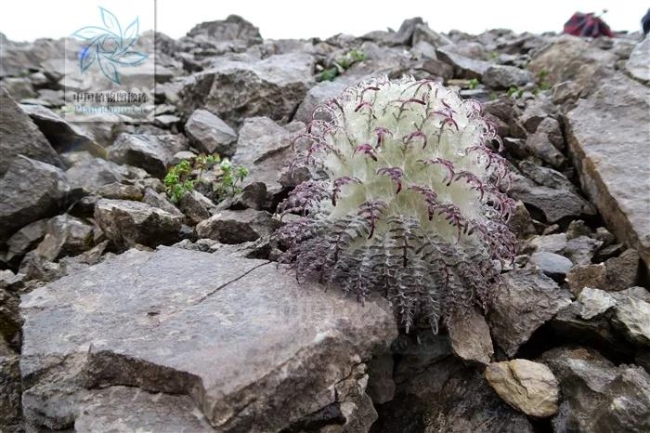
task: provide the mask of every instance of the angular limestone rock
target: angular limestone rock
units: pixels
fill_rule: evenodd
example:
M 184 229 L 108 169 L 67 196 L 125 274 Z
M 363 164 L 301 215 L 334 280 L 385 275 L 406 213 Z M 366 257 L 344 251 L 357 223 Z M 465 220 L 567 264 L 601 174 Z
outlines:
M 385 351 L 398 334 L 394 316 L 384 301 L 367 301 L 365 306 L 336 292 L 310 283 L 297 284 L 294 276 L 266 261 L 242 259 L 219 251 L 213 254 L 164 247 L 153 253 L 132 250 L 25 295 L 21 304 L 25 324 L 21 370 L 26 386 L 23 403 L 28 424 L 70 426 L 76 421 L 85 426 L 99 426 L 95 413 L 110 412 L 112 418 L 122 417 L 126 425 L 147 424 L 149 409 L 138 414 L 139 406 L 155 406 L 157 411 L 168 411 L 172 398 L 165 396 L 156 407 L 148 396 L 137 397 L 133 406 L 120 402 L 121 409 L 107 407 L 113 399 L 97 397 L 97 387 L 122 393 L 118 386 L 135 387 L 145 391 L 191 397 L 194 411 L 220 432 L 277 432 L 306 416 L 337 403 L 347 423 L 371 424 L 377 416 L 364 392 L 368 377 L 360 369 L 376 350 Z M 90 401 L 98 401 L 90 415 L 76 416 Z M 178 417 L 169 425 L 181 425 L 184 421 Z M 178 405 L 184 407 L 188 400 L 180 399 Z
M 581 99 L 576 108 L 566 114 L 567 141 L 584 190 L 601 213 L 609 228 L 619 240 L 638 250 L 646 265 L 650 267 L 650 219 L 647 212 L 650 207 L 650 167 L 648 163 L 648 137 L 644 130 L 650 123 L 650 89 L 618 73 L 610 79 L 603 81 L 601 87 L 588 99 Z
M 485 371 L 485 376 L 488 382 L 502 399 L 515 408 L 530 416 L 542 418 L 550 417 L 558 412 L 559 390 L 559 384 L 552 372 L 546 365 L 524 359 L 514 359 L 509 361 L 493 363 L 488 366 Z

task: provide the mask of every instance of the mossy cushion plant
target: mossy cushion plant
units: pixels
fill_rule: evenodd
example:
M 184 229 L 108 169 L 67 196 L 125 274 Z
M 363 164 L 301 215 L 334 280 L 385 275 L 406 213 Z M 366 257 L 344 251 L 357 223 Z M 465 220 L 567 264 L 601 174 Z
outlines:
M 488 146 L 497 138 L 494 127 L 484 118 L 479 102 L 461 100 L 457 93 L 434 82 L 406 77 L 400 80 L 374 79 L 346 90 L 342 96 L 318 107 L 313 118 L 330 120 L 313 120 L 295 144 L 305 150 L 298 154 L 292 166 L 310 165 L 325 175 L 323 180 L 310 180 L 298 185 L 280 207 L 280 211 L 298 213 L 303 216 L 286 224 L 279 233 L 289 247 L 281 261 L 292 263 L 299 279 L 309 277 L 339 287 L 363 301 L 370 292 L 378 291 L 387 297 L 406 331 L 424 318 L 436 333 L 440 322 L 461 315 L 476 305 L 487 308 L 492 285 L 498 278 L 503 262 L 513 260 L 515 239 L 506 224 L 514 203 L 501 189 L 509 173 L 505 160 Z

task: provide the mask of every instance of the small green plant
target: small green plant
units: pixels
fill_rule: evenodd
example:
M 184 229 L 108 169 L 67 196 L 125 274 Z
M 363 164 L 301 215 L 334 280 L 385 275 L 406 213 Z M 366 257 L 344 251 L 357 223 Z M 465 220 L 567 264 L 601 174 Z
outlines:
M 366 56 L 364 52 L 359 50 L 353 49 L 348 52 L 343 56 L 338 57 L 333 63 L 335 65 L 326 69 L 320 74 L 320 81 L 332 81 L 339 75 L 343 74 L 347 70 L 355 64 L 365 60 Z
M 233 196 L 241 191 L 240 185 L 249 173 L 247 168 L 240 166 L 233 166 L 231 162 L 227 159 L 224 159 L 220 164 L 220 168 L 222 172 L 220 182 L 214 183 L 213 188 L 214 192 L 220 197 Z
M 173 203 L 178 203 L 185 193 L 193 190 L 195 181 L 191 178 L 192 166 L 189 160 L 183 160 L 178 164 L 170 168 L 164 180 L 167 195 Z
M 512 86 L 512 87 L 509 88 L 507 92 L 507 96 L 513 98 L 522 98 L 524 93 L 524 89 L 522 88 Z
M 548 71 L 547 71 L 543 69 L 539 73 L 537 79 L 538 77 L 537 83 L 539 90 L 545 91 L 550 89 L 551 85 L 548 81 Z
M 365 60 L 366 56 L 364 52 L 359 50 L 352 50 L 347 54 L 356 62 L 360 62 Z
M 481 83 L 479 83 L 478 79 L 474 78 L 470 80 L 469 81 L 469 89 L 473 90 L 477 88 L 477 86 Z
M 249 173 L 247 168 L 240 166 L 235 166 L 227 159 L 221 159 L 219 155 L 215 154 L 213 155 L 199 155 L 192 161 L 188 159 L 182 161 L 178 164 L 170 168 L 164 180 L 167 195 L 173 203 L 178 203 L 185 194 L 194 190 L 197 182 L 202 182 L 203 172 L 213 167 L 218 163 L 221 173 L 217 182 L 213 183 L 212 189 L 215 194 L 218 202 L 227 197 L 231 197 L 242 191 L 239 185 Z
M 326 69 L 321 73 L 320 77 L 320 81 L 333 81 L 336 76 L 338 76 L 338 70 L 335 66 L 331 68 Z

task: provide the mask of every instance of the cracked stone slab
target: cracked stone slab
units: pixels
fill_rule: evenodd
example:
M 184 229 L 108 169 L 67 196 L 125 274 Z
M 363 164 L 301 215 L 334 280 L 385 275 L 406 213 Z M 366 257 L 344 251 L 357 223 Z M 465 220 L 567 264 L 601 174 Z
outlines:
M 488 319 L 494 341 L 510 357 L 514 356 L 522 344 L 529 340 L 535 330 L 551 319 L 561 310 L 571 304 L 571 294 L 557 285 L 555 281 L 543 274 L 541 270 L 534 268 L 525 268 L 512 271 L 504 275 L 504 284 L 496 286 L 494 304 Z
M 101 390 L 94 390 L 86 395 L 82 401 L 80 413 L 75 422 L 74 427 L 76 433 L 87 433 L 100 432 L 109 433 L 132 432 L 163 432 L 186 433 L 213 433 L 214 431 L 194 404 L 191 398 L 187 396 L 150 393 L 134 388 L 117 386 Z
M 65 277 L 23 296 L 21 308 L 25 322 L 21 370 L 31 413 L 56 405 L 58 399 L 72 399 L 70 413 L 78 411 L 97 388 L 128 386 L 150 392 L 189 396 L 197 409 L 218 432 L 278 432 L 292 423 L 337 401 L 336 387 L 378 349 L 385 350 L 398 335 L 393 315 L 384 301 L 370 301 L 364 306 L 334 290 L 324 292 L 321 287 L 310 283 L 297 283 L 294 277 L 266 261 L 245 259 L 218 252 L 211 254 L 181 249 L 162 247 L 154 253 L 132 250 L 75 274 Z M 81 367 L 66 369 L 61 359 L 83 359 Z M 123 415 L 126 420 L 135 416 L 127 404 Z M 49 390 L 39 395 L 40 388 Z
M 580 100 L 576 108 L 566 115 L 568 145 L 583 188 L 600 212 L 609 227 L 619 240 L 638 250 L 646 266 L 650 266 L 650 220 L 648 216 L 650 209 L 650 168 L 648 156 L 648 141 L 647 126 L 650 122 L 650 89 L 620 73 L 608 80 L 603 81 L 602 85 L 590 98 Z

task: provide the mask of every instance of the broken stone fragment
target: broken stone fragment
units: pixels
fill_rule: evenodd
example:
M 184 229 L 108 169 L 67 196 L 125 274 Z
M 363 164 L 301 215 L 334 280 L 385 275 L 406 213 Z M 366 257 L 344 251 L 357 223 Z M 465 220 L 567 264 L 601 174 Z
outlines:
M 559 390 L 559 384 L 552 372 L 546 365 L 524 359 L 515 359 L 508 361 L 489 364 L 485 370 L 485 376 L 488 382 L 501 398 L 515 408 L 530 416 L 541 418 L 546 418 L 554 415 L 558 412 Z

